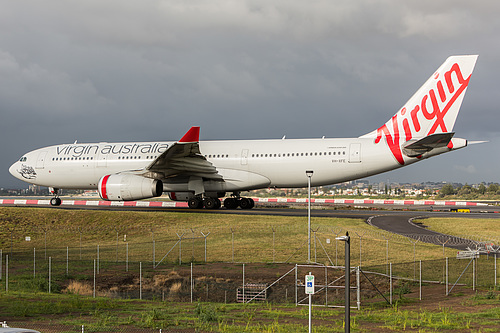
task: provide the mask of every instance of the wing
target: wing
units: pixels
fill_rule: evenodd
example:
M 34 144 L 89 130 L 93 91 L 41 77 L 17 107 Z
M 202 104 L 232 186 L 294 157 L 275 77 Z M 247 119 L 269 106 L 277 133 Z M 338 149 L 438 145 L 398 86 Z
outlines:
M 151 178 L 162 179 L 177 178 L 188 179 L 191 177 L 200 177 L 204 179 L 222 180 L 222 176 L 218 172 L 214 166 L 200 153 L 199 142 L 199 127 L 191 127 L 185 135 L 177 142 L 172 145 L 146 168 L 146 175 Z

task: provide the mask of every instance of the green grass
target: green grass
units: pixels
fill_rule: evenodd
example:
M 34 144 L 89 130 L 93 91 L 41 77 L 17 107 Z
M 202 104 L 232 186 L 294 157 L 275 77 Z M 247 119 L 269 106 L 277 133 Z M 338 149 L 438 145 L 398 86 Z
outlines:
M 222 332 L 303 332 L 307 318 L 307 308 L 293 305 L 258 304 L 182 303 L 87 297 L 60 292 L 63 285 L 69 280 L 91 280 L 93 265 L 99 244 L 100 269 L 104 272 L 117 272 L 125 276 L 125 249 L 128 242 L 130 269 L 137 275 L 139 261 L 143 261 L 144 280 L 152 278 L 153 236 L 155 241 L 155 262 L 159 261 L 164 254 L 173 249 L 165 260 L 171 266 L 179 261 L 178 235 L 183 235 L 181 256 L 182 262 L 204 263 L 204 239 L 200 233 L 207 234 L 207 254 L 209 262 L 233 262 L 253 263 L 253 270 L 262 267 L 279 269 L 274 262 L 287 261 L 301 263 L 306 261 L 306 221 L 305 217 L 251 216 L 165 212 L 72 211 L 55 209 L 0 207 L 0 247 L 3 251 L 3 264 L 12 244 L 14 257 L 10 260 L 9 293 L 5 294 L 5 280 L 0 281 L 0 313 L 6 317 L 33 323 L 47 321 L 64 326 L 67 331 L 74 330 L 84 324 L 89 331 L 111 331 L 126 328 L 156 328 Z M 463 298 L 463 304 L 473 307 L 469 314 L 442 307 L 437 311 L 424 309 L 418 310 L 407 308 L 419 303 L 406 298 L 405 294 L 418 287 L 402 282 L 394 291 L 395 298 L 399 298 L 394 307 L 388 307 L 384 302 L 363 305 L 363 311 L 353 311 L 352 331 L 357 332 L 412 330 L 422 332 L 437 332 L 442 330 L 487 332 L 498 326 L 500 316 L 498 290 L 483 290 L 469 299 L 458 293 L 452 296 Z M 335 237 L 349 231 L 351 237 L 351 265 L 378 265 L 379 270 L 384 272 L 387 268 L 386 246 L 389 245 L 389 261 L 393 263 L 393 272 L 410 275 L 418 274 L 418 264 L 413 263 L 413 243 L 402 237 L 375 229 L 360 219 L 312 218 L 312 228 L 317 231 L 316 251 L 311 254 L 321 263 L 343 265 L 344 243 L 335 243 Z M 327 309 L 315 307 L 313 317 L 316 321 L 315 332 L 343 332 L 343 309 Z M 493 228 L 499 220 L 459 220 L 431 219 L 432 228 L 450 228 L 445 232 L 462 234 L 482 229 L 470 229 L 470 225 L 475 223 L 483 228 Z M 416 260 L 443 259 L 442 247 L 416 242 Z M 445 268 L 442 261 L 423 261 L 424 279 L 440 279 Z M 45 254 L 45 240 L 47 245 L 47 257 L 52 257 L 52 294 L 47 294 L 48 284 L 47 278 L 48 266 Z M 457 261 L 450 264 L 449 271 L 460 274 L 467 262 Z M 228 274 L 239 274 L 241 266 L 227 266 Z M 70 275 L 66 276 L 66 245 L 69 253 Z M 445 249 L 445 256 L 453 257 L 456 251 Z M 36 277 L 33 278 L 33 255 L 36 259 Z M 490 273 L 480 275 L 483 284 L 486 276 L 491 279 Z M 82 239 L 82 260 L 80 260 L 80 235 Z M 206 265 L 197 265 L 197 269 L 204 270 Z M 30 242 L 24 241 L 26 235 L 32 237 Z M 465 275 L 461 282 L 471 278 Z M 491 260 L 484 264 L 491 266 Z
M 300 332 L 307 326 L 308 308 L 291 305 L 256 304 L 184 303 L 111 299 L 105 298 L 92 298 L 75 295 L 50 295 L 45 293 L 33 294 L 20 293 L 0 294 L 0 310 L 4 317 L 15 318 L 27 326 L 35 328 L 48 321 L 52 325 L 64 326 L 67 330 L 77 329 L 83 325 L 91 331 L 108 331 L 145 328 L 156 329 L 181 329 L 214 332 Z M 445 330 L 456 332 L 465 332 L 476 331 L 487 332 L 498 325 L 500 314 L 497 300 L 490 300 L 492 306 L 477 308 L 471 307 L 468 312 L 455 311 L 446 307 L 438 307 L 434 310 L 424 309 L 409 309 L 399 303 L 381 308 L 366 303 L 361 311 L 351 310 L 351 328 L 352 332 L 392 331 L 397 332 L 404 331 L 437 332 Z M 314 307 L 313 312 L 314 332 L 342 332 L 344 323 L 344 310 Z M 464 302 L 475 301 L 476 296 L 464 297 Z

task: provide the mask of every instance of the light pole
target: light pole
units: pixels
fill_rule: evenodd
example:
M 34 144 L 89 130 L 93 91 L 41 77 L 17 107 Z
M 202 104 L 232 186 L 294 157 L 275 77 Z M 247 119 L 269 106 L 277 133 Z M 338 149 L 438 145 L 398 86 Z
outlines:
M 313 170 L 308 170 L 307 169 L 306 174 L 308 178 L 308 263 L 312 262 L 311 261 L 311 178 L 313 174 Z
M 345 332 L 348 333 L 350 332 L 350 237 L 347 231 L 346 234 L 347 235 L 336 238 L 338 240 L 345 241 L 345 297 Z

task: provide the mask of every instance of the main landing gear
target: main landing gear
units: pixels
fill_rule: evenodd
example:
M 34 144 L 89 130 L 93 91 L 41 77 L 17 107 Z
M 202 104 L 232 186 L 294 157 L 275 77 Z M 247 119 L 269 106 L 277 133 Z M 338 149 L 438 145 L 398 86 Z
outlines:
M 229 197 L 224 200 L 224 207 L 227 209 L 235 209 L 239 206 L 243 209 L 251 209 L 255 206 L 255 202 L 252 198 L 238 197 Z
M 200 209 L 204 208 L 209 209 L 217 209 L 221 207 L 221 202 L 218 198 L 208 197 L 203 198 L 199 197 L 193 197 L 188 200 L 188 204 L 189 208 L 196 209 Z
M 49 192 L 55 196 L 52 199 L 51 197 L 50 204 L 52 206 L 60 206 L 62 202 L 62 201 L 59 197 L 58 193 L 59 189 L 55 188 L 49 188 Z
M 208 197 L 202 198 L 198 196 L 189 199 L 188 204 L 189 208 L 194 209 L 200 209 L 204 208 L 209 209 L 219 209 L 222 205 L 221 201 L 217 198 L 212 197 Z M 239 207 L 242 209 L 252 209 L 255 205 L 253 198 L 248 198 L 236 196 L 237 197 L 230 197 L 225 199 L 223 204 L 226 209 L 235 209 Z

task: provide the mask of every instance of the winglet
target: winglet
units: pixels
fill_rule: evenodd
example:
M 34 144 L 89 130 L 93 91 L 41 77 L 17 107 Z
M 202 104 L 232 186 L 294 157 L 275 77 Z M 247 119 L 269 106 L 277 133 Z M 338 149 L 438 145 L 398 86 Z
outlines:
M 188 131 L 178 142 L 180 143 L 184 143 L 199 142 L 199 137 L 200 127 L 198 126 L 192 126 Z

